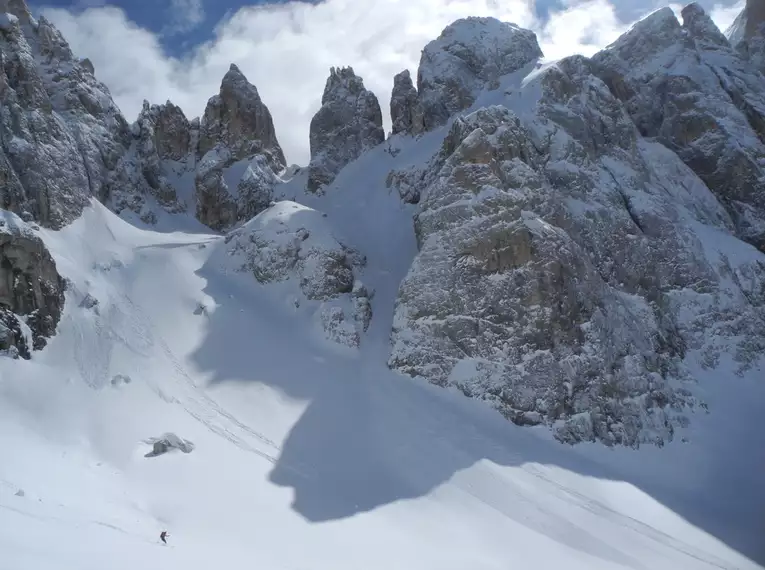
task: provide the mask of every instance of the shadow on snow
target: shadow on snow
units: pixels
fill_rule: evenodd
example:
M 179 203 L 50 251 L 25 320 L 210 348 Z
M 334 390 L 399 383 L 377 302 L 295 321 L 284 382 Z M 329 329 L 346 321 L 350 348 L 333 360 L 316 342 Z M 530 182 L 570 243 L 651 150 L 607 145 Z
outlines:
M 214 373 L 212 384 L 236 380 L 259 382 L 309 404 L 283 444 L 282 453 L 269 476 L 272 483 L 294 489 L 293 509 L 308 521 L 321 522 L 349 517 L 398 501 L 424 496 L 459 472 L 484 459 L 501 466 L 524 466 L 533 474 L 533 464 L 554 465 L 585 476 L 631 483 L 682 517 L 754 561 L 765 562 L 763 491 L 760 486 L 758 496 L 747 495 L 746 478 L 738 485 L 736 475 L 756 467 L 757 447 L 744 454 L 737 445 L 721 445 L 715 460 L 685 486 L 639 469 L 620 468 L 619 463 L 592 459 L 577 450 L 538 436 L 532 429 L 514 427 L 497 413 L 487 413 L 486 405 L 389 371 L 383 364 L 393 299 L 377 301 L 370 337 L 377 337 L 358 357 L 334 355 L 308 338 L 302 320 L 289 318 L 254 287 L 251 278 L 225 277 L 205 266 L 198 273 L 207 280 L 206 291 L 219 305 L 210 317 L 206 339 L 191 357 L 201 369 Z M 518 496 L 502 514 L 569 546 L 616 563 L 643 568 L 641 562 L 629 559 L 598 537 L 560 517 L 542 516 L 528 500 L 523 501 L 523 489 L 518 485 Z M 599 504 L 581 506 L 609 512 L 625 525 L 668 546 L 694 549 Z M 649 458 L 661 463 L 661 454 L 673 454 L 684 445 L 678 442 L 659 450 L 648 448 Z M 616 452 L 638 465 L 633 450 L 609 451 L 596 446 L 594 457 Z M 740 427 L 740 437 L 753 436 L 744 423 Z M 547 480 L 551 492 L 568 493 Z M 510 481 L 502 489 L 513 488 Z

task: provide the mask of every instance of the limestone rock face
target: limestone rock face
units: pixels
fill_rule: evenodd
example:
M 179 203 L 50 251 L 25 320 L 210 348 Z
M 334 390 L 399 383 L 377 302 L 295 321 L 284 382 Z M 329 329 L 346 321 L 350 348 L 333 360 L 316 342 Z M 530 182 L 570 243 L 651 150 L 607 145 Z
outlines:
M 688 350 L 701 351 L 713 362 L 729 349 L 744 370 L 765 350 L 765 259 L 754 251 L 733 261 L 724 252 L 736 223 L 699 177 L 664 145 L 643 138 L 623 105 L 596 75 L 597 65 L 581 56 L 562 60 L 525 87 L 541 93 L 534 115 L 521 120 L 504 107 L 489 107 L 455 120 L 441 150 L 420 177 L 425 182 L 415 226 L 420 251 L 400 288 L 393 325 L 390 366 L 438 385 L 454 385 L 467 395 L 485 400 L 518 424 L 549 424 L 563 442 L 590 440 L 634 446 L 671 440 L 676 427 L 687 424 L 686 412 L 702 405 L 693 397 L 691 377 L 683 362 Z M 729 344 L 710 342 L 709 325 Z M 730 274 L 749 276 L 733 285 Z
M 60 228 L 77 218 L 94 197 L 118 212 L 127 210 L 148 218 L 155 198 L 162 206 L 175 207 L 174 200 L 163 186 L 147 182 L 132 150 L 135 142 L 131 128 L 114 103 L 107 88 L 95 78 L 92 63 L 74 57 L 67 43 L 56 28 L 44 18 L 34 20 L 22 0 L 13 0 L 0 4 L 0 141 L 0 177 L 5 183 L 0 186 L 0 199 L 3 207 L 52 228 Z
M 415 129 L 415 125 L 421 125 L 422 119 L 418 115 L 419 110 L 417 98 L 417 91 L 413 84 L 409 70 L 405 70 L 398 74 L 394 78 L 394 86 L 392 92 L 390 104 L 390 111 L 392 122 L 392 134 L 405 133 L 411 133 Z
M 256 215 L 267 207 L 271 200 L 274 186 L 279 180 L 276 173 L 285 168 L 285 157 L 276 137 L 270 112 L 261 100 L 256 88 L 248 82 L 236 66 L 232 65 L 222 82 L 219 94 L 209 100 L 205 113 L 200 125 L 199 142 L 196 154 L 200 158 L 194 174 L 195 182 L 196 214 L 198 219 L 211 228 L 221 230 L 229 228 L 238 222 L 245 221 Z
M 748 0 L 744 8 L 731 27 L 726 33 L 731 43 L 742 55 L 746 59 L 752 63 L 760 72 L 765 74 L 765 4 L 757 0 Z
M 364 87 L 362 78 L 356 76 L 352 68 L 332 68 L 322 98 L 322 106 L 313 118 L 310 127 L 310 138 L 311 160 L 309 167 L 308 190 L 314 192 L 331 183 L 343 167 L 360 156 L 364 152 L 384 142 L 385 135 L 382 125 L 382 115 L 379 103 L 375 95 Z
M 692 4 L 683 10 L 683 25 L 679 23 L 669 8 L 658 11 L 636 25 L 616 42 L 593 58 L 597 73 L 624 104 L 643 136 L 654 138 L 676 153 L 711 189 L 732 217 L 738 237 L 765 250 L 765 124 L 765 78 L 733 48 L 698 5 Z
M 64 282 L 58 273 L 54 262 L 42 241 L 27 224 L 10 212 L 0 209 L 0 352 L 29 359 L 32 351 L 42 349 L 46 344 L 46 339 L 54 335 L 64 306 Z
M 184 114 L 182 110 L 168 100 L 164 105 L 149 106 L 149 113 L 152 119 L 154 134 L 154 145 L 160 159 L 165 160 L 183 161 L 192 151 L 193 136 L 191 124 Z
M 477 93 L 486 88 L 497 88 L 500 76 L 515 72 L 534 62 L 543 55 L 534 32 L 491 18 L 470 17 L 456 21 L 445 28 L 438 38 L 426 45 L 421 56 L 417 79 L 417 88 L 421 119 L 421 124 L 414 124 L 414 131 L 428 130 L 444 124 L 452 115 L 469 107 L 474 103 Z
M 328 340 L 351 347 L 357 347 L 371 319 L 371 308 L 368 290 L 359 282 L 357 273 L 366 261 L 359 253 L 339 241 L 320 212 L 290 201 L 283 201 L 277 203 L 226 236 L 225 243 L 212 259 L 214 263 L 234 271 L 252 274 L 257 282 L 291 297 L 295 310 L 307 311 L 318 328 Z
M 209 99 L 201 124 L 198 153 L 200 158 L 217 145 L 224 145 L 230 151 L 230 160 L 234 162 L 252 157 L 258 153 L 266 156 L 271 167 L 278 170 L 286 165 L 284 154 L 276 138 L 272 117 L 268 109 L 263 103 L 255 86 L 248 82 L 237 66 L 232 64 L 222 81 L 219 94 Z

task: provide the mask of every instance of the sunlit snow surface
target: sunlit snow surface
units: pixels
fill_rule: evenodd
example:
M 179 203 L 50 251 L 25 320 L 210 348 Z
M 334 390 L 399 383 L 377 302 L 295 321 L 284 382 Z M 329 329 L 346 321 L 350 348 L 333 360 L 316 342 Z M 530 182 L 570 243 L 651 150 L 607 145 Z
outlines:
M 247 568 L 313 570 L 564 568 L 568 569 L 750 569 L 765 561 L 765 431 L 757 411 L 763 400 L 761 370 L 739 378 L 723 366 L 712 372 L 697 369 L 698 389 L 712 413 L 691 415 L 691 426 L 666 448 L 608 449 L 598 443 L 567 447 L 551 440 L 547 430 L 515 427 L 480 402 L 391 373 L 385 366 L 396 289 L 416 253 L 411 210 L 384 186 L 388 171 L 426 162 L 444 138 L 443 128 L 416 142 L 395 137 L 347 167 L 323 197 L 303 194 L 303 172 L 276 193 L 325 213 L 333 228 L 368 258 L 362 280 L 374 291 L 372 324 L 359 350 L 336 351 L 280 296 L 280 287 L 266 287 L 216 261 L 224 239 L 208 233 L 156 232 L 135 228 L 95 202 L 80 219 L 60 232 L 39 230 L 70 286 L 57 336 L 30 362 L 0 358 L 0 570 L 99 570 Z M 195 444 L 194 451 L 147 458 L 146 440 L 170 432 Z M 534 103 L 509 83 L 491 97 L 517 98 L 521 107 Z M 96 307 L 79 306 L 87 293 L 99 300 Z M 169 530 L 169 547 L 159 541 L 160 530 Z M 160 228 L 172 227 L 173 220 L 160 220 Z M 710 246 L 724 247 L 711 235 Z

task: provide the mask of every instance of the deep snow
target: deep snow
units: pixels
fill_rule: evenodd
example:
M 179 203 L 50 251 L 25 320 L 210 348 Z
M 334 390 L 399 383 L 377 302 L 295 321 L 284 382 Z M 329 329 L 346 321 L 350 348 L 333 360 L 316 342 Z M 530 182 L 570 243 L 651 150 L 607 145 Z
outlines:
M 760 370 L 738 377 L 732 365 L 696 372 L 700 394 L 712 412 L 693 414 L 691 427 L 666 448 L 608 449 L 598 443 L 566 447 L 552 440 L 546 429 L 517 428 L 478 401 L 397 375 L 386 368 L 395 293 L 416 252 L 411 211 L 383 181 L 390 170 L 422 165 L 442 141 L 446 126 L 418 140 L 396 136 L 347 166 L 322 196 L 303 193 L 305 169 L 276 193 L 325 213 L 330 226 L 367 257 L 361 279 L 374 291 L 372 323 L 359 350 L 335 350 L 316 336 L 304 317 L 245 274 L 228 271 L 213 259 L 220 238 L 170 215 L 160 220 L 164 234 L 131 225 L 95 202 L 78 221 L 60 231 L 38 230 L 70 285 L 58 333 L 32 361 L 0 360 L 0 570 L 195 568 L 482 570 L 516 568 L 616 569 L 753 569 L 765 562 L 765 431 L 758 411 L 765 396 Z M 512 101 L 519 110 L 532 108 L 539 90 L 526 69 L 476 104 Z M 146 458 L 150 440 L 169 432 L 194 443 L 193 451 Z M 167 548 L 157 538 L 163 528 L 171 533 Z M 81 303 L 89 293 L 99 304 Z
M 71 285 L 58 335 L 31 362 L 0 359 L 0 548 L 2 569 L 163 567 L 167 568 L 443 568 L 565 567 L 570 568 L 758 568 L 740 553 L 762 559 L 762 476 L 753 471 L 764 443 L 745 407 L 759 395 L 753 379 L 716 378 L 738 388 L 711 395 L 716 414 L 694 419 L 691 442 L 659 449 L 609 450 L 597 445 L 568 448 L 550 440 L 545 432 L 514 427 L 478 402 L 395 375 L 383 366 L 391 314 L 394 283 L 412 249 L 409 225 L 380 224 L 379 231 L 397 227 L 403 235 L 390 235 L 390 247 L 367 248 L 369 280 L 377 286 L 375 328 L 358 354 L 332 352 L 306 332 L 301 320 L 260 292 L 248 275 L 219 273 L 206 262 L 217 236 L 183 233 L 158 233 L 134 228 L 95 202 L 82 218 L 61 232 L 39 230 Z M 146 458 L 146 440 L 170 431 L 195 443 L 194 452 Z M 355 220 L 352 209 L 372 206 L 363 200 L 345 201 L 326 200 L 334 219 Z M 378 208 L 389 216 L 410 215 L 394 198 L 378 191 Z M 100 301 L 94 309 L 78 306 L 87 292 Z M 170 530 L 170 547 L 157 543 L 160 529 Z M 377 228 L 367 223 L 363 229 L 370 247 Z M 386 274 L 386 253 L 400 260 Z M 740 433 L 731 440 L 726 421 Z M 111 383 L 120 373 L 131 380 Z M 353 222 L 343 229 L 353 236 Z

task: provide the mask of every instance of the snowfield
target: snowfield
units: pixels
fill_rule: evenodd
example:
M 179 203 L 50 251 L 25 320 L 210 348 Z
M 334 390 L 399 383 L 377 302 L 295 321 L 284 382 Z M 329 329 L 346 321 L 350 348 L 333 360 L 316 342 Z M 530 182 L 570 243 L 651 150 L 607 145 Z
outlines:
M 384 364 L 397 275 L 383 272 L 389 248 L 367 249 L 366 278 L 375 288 L 373 325 L 359 352 L 338 352 L 318 340 L 299 314 L 265 294 L 250 275 L 223 271 L 207 261 L 221 237 L 190 233 L 159 233 L 137 229 L 94 202 L 81 219 L 59 232 L 39 230 L 70 285 L 60 331 L 32 361 L 0 359 L 0 549 L 2 570 L 179 568 L 380 569 L 621 568 L 758 568 L 763 559 L 763 435 L 754 405 L 763 395 L 754 378 L 716 377 L 703 385 L 720 389 L 706 395 L 716 414 L 694 417 L 689 442 L 635 451 L 586 444 L 571 448 L 552 441 L 547 431 L 515 427 L 477 401 L 391 373 Z M 194 450 L 146 458 L 150 440 L 169 431 L 194 444 Z M 335 221 L 345 215 L 347 234 L 354 235 L 352 208 L 370 207 L 364 199 L 343 202 L 339 194 L 328 210 Z M 375 199 L 391 216 L 408 215 L 397 199 L 380 192 Z M 390 235 L 392 245 L 410 242 L 410 226 L 400 225 L 402 236 Z M 162 529 L 169 530 L 169 547 L 158 542 Z M 374 223 L 366 228 L 369 241 L 375 237 Z M 82 303 L 88 293 L 99 303 Z
M 27 360 L 0 359 L 0 570 L 232 570 L 500 570 L 515 569 L 616 570 L 765 570 L 765 387 L 762 355 L 754 349 L 747 368 L 730 358 L 739 339 L 720 333 L 715 311 L 746 306 L 737 296 L 762 295 L 752 270 L 765 256 L 732 236 L 725 210 L 702 183 L 659 142 L 640 138 L 640 148 L 659 179 L 691 181 L 685 186 L 657 183 L 655 199 L 622 188 L 636 212 L 663 212 L 665 204 L 681 204 L 701 258 L 729 271 L 719 296 L 702 297 L 689 287 L 672 291 L 682 325 L 708 312 L 711 324 L 696 331 L 720 356 L 715 368 L 705 367 L 704 347 L 689 348 L 683 359 L 699 403 L 665 446 L 607 447 L 602 443 L 561 444 L 547 427 L 518 427 L 479 400 L 396 373 L 387 367 L 398 290 L 418 254 L 414 218 L 427 178 L 455 116 L 445 124 L 416 136 L 395 134 L 342 167 L 333 182 L 314 193 L 305 191 L 310 169 L 289 167 L 276 182 L 250 158 L 228 164 L 223 187 L 233 189 L 243 176 L 258 190 L 258 214 L 223 236 L 213 232 L 189 215 L 197 210 L 191 162 L 164 162 L 162 172 L 178 193 L 178 207 L 157 213 L 153 229 L 127 208 L 120 216 L 94 199 L 79 216 L 80 195 L 62 210 L 76 220 L 55 231 L 0 211 L 0 232 L 25 231 L 42 238 L 68 284 L 63 316 L 47 346 Z M 546 70 L 559 71 L 557 62 L 542 61 L 530 42 L 520 61 L 507 61 L 513 71 L 497 77 L 490 65 L 495 50 L 482 50 L 490 76 L 467 86 L 473 105 L 465 113 L 490 105 L 507 106 L 523 120 L 534 118 Z M 594 204 L 570 197 L 565 203 L 570 214 L 584 218 Z M 542 217 L 523 214 L 526 228 L 547 230 Z M 463 359 L 454 374 L 470 375 L 471 360 Z M 560 161 L 560 175 L 577 173 L 569 162 Z M 0 30 L 17 25 L 0 14 Z M 162 529 L 169 532 L 168 546 L 158 540 Z M 204 156 L 220 161 L 215 147 Z M 634 296 L 635 311 L 647 305 Z

